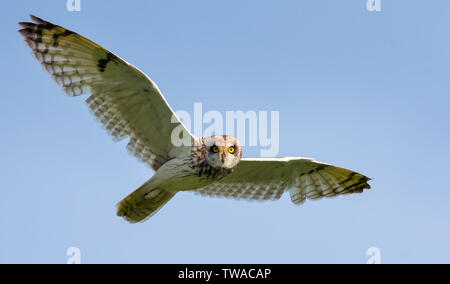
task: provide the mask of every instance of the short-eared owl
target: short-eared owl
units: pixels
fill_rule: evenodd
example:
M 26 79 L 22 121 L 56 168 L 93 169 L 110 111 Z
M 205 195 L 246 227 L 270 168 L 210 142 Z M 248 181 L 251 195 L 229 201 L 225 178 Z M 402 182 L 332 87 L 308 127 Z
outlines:
M 75 96 L 90 94 L 86 102 L 94 114 L 112 136 L 117 139 L 129 138 L 127 149 L 138 158 L 152 167 L 156 171 L 152 178 L 118 204 L 118 215 L 133 223 L 142 221 L 153 215 L 179 191 L 194 191 L 204 195 L 228 197 L 239 199 L 268 200 L 278 200 L 285 191 L 289 191 L 292 201 L 296 204 L 301 204 L 307 199 L 317 199 L 344 194 L 359 193 L 370 188 L 367 176 L 345 169 L 305 158 L 242 158 L 242 149 L 238 140 L 231 136 L 216 136 L 201 138 L 194 137 L 177 118 L 174 124 L 171 117 L 176 117 L 155 83 L 137 68 L 95 43 L 76 33 L 33 16 L 30 17 L 35 23 L 19 22 L 23 29 L 19 30 L 36 57 L 68 95 Z M 171 141 L 171 134 L 176 127 L 181 128 L 192 142 L 190 146 L 175 146 Z

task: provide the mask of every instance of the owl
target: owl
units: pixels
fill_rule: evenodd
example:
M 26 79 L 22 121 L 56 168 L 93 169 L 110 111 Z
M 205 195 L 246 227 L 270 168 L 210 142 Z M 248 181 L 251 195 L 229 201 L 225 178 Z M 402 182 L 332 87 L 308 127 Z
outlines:
M 155 171 L 154 175 L 144 184 L 121 201 L 117 206 L 117 215 L 132 223 L 137 223 L 145 220 L 152 216 L 180 191 L 192 191 L 202 195 L 254 200 L 278 200 L 287 190 L 294 204 L 302 204 L 307 198 L 312 200 L 346 194 L 361 193 L 365 189 L 370 189 L 369 178 L 359 173 L 339 167 L 306 158 L 242 158 L 242 146 L 235 137 L 223 135 L 200 138 L 191 134 L 176 116 L 155 83 L 140 70 L 99 45 L 76 33 L 31 15 L 32 22 L 20 22 L 21 29 L 19 31 L 37 59 L 69 96 L 89 95 L 86 102 L 92 112 L 110 134 L 117 140 L 128 139 L 127 150 Z M 181 130 L 191 143 L 176 145 L 172 142 L 171 135 L 176 128 Z

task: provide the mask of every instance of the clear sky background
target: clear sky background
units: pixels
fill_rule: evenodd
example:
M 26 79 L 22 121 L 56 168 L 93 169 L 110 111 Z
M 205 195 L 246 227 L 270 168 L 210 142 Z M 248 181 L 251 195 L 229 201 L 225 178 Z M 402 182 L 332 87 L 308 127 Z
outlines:
M 65 0 L 55 1 L 7 1 L 2 4 L 0 32 L 2 36 L 1 52 L 0 153 L 0 263 L 66 263 L 66 249 L 73 246 L 80 248 L 82 263 L 366 263 L 366 249 L 374 246 L 380 248 L 383 263 L 450 262 L 450 165 L 450 1 L 382 0 L 382 12 L 367 12 L 365 0 L 351 1 L 233 1 L 82 1 L 82 12 L 67 12 Z M 191 193 L 180 193 L 145 224 L 130 225 L 115 215 L 116 203 L 151 177 L 153 171 L 127 153 L 124 141 L 115 144 L 89 112 L 82 98 L 68 98 L 35 59 L 17 31 L 17 21 L 27 21 L 30 13 L 71 29 L 95 41 L 146 72 L 158 85 L 174 109 L 192 111 L 194 102 L 202 102 L 204 111 L 251 110 L 280 110 L 280 156 L 305 156 L 359 171 L 373 178 L 371 190 L 363 194 L 307 202 L 301 207 L 293 205 L 286 194 L 280 201 L 262 203 L 200 197 Z M 258 156 L 259 148 L 244 149 L 244 156 Z

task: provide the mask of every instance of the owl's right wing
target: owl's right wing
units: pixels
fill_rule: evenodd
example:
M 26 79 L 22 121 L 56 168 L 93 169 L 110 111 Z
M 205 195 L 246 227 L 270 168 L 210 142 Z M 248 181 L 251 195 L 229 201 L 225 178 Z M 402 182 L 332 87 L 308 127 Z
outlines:
M 24 22 L 18 23 L 24 28 L 19 31 L 32 50 L 35 56 L 69 96 L 78 96 L 83 94 L 90 93 L 89 97 L 86 101 L 93 113 L 115 139 L 129 138 L 127 149 L 140 160 L 149 164 L 155 171 L 167 161 L 185 151 L 189 151 L 190 147 L 177 147 L 173 145 L 171 138 L 173 131 L 176 127 L 189 139 L 195 139 L 175 115 L 155 83 L 141 71 L 99 45 L 76 33 L 33 16 L 30 17 L 36 23 Z
M 289 190 L 292 202 L 296 204 L 301 204 L 307 199 L 319 199 L 323 197 L 332 197 L 345 194 L 360 193 L 365 189 L 370 189 L 369 178 L 353 171 L 305 158 L 261 158 L 257 159 L 242 159 L 235 170 L 232 173 L 221 180 L 205 187 L 195 190 L 202 195 L 225 197 L 239 199 L 262 200 L 272 200 L 279 199 L 285 191 Z

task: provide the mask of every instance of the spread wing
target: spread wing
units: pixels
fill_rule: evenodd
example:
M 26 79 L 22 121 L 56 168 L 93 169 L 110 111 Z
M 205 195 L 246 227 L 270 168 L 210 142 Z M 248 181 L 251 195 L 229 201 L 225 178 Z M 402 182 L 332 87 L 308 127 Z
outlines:
M 69 96 L 78 96 L 84 94 L 91 94 L 86 101 L 92 111 L 110 134 L 117 140 L 129 138 L 127 149 L 135 156 L 156 170 L 168 160 L 187 150 L 187 147 L 175 147 L 171 142 L 172 131 L 177 127 L 181 127 L 184 135 L 192 136 L 175 115 L 158 88 L 155 83 L 142 72 L 132 65 L 95 43 L 76 33 L 33 16 L 30 17 L 35 23 L 24 22 L 18 23 L 24 28 L 19 31 L 32 50 L 35 56 Z
M 238 199 L 263 200 L 275 200 L 280 198 L 285 191 L 289 190 L 292 202 L 296 204 L 301 204 L 307 199 L 319 199 L 323 197 L 332 197 L 343 194 L 360 193 L 365 189 L 370 189 L 369 178 L 361 174 L 346 169 L 304 158 L 262 158 L 260 159 L 242 159 L 237 167 L 232 173 L 221 180 L 195 191 L 203 195 L 226 197 Z

